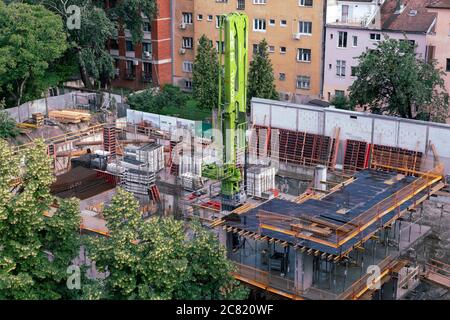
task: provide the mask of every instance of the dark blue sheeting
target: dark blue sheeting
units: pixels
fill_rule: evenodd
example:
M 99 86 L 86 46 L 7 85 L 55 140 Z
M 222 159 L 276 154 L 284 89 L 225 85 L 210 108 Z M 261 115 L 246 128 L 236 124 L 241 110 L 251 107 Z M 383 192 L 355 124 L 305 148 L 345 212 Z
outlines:
M 239 216 L 237 221 L 229 220 L 226 225 L 288 242 L 294 245 L 303 246 L 329 254 L 338 255 L 348 250 L 363 238 L 377 230 L 380 226 L 394 217 L 399 212 L 395 209 L 383 216 L 381 220 L 369 226 L 358 235 L 348 241 L 338 248 L 331 247 L 309 240 L 302 239 L 279 232 L 265 229 L 259 230 L 259 219 L 256 215 L 262 210 L 285 216 L 298 218 L 305 217 L 316 217 L 340 226 L 359 216 L 397 191 L 412 183 L 418 177 L 408 176 L 391 184 L 385 182 L 396 177 L 396 173 L 372 170 L 364 170 L 357 173 L 354 181 L 343 188 L 325 197 L 321 200 L 310 199 L 300 204 L 280 199 L 273 199 Z M 423 191 L 400 206 L 401 211 L 405 209 L 413 203 L 415 199 L 422 197 L 427 191 Z M 336 237 L 333 235 L 325 240 L 332 242 L 336 242 Z M 349 210 L 344 214 L 336 212 L 342 208 Z M 277 226 L 276 221 L 271 221 L 267 224 Z

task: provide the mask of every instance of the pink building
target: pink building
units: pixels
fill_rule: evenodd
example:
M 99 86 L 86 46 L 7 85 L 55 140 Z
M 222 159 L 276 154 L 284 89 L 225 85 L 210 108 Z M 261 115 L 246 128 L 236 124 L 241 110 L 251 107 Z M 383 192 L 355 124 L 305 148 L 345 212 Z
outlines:
M 429 13 L 425 7 L 425 0 L 372 0 L 346 1 L 330 0 L 327 7 L 327 19 L 325 35 L 325 47 L 323 97 L 328 101 L 336 95 L 346 95 L 349 87 L 355 79 L 354 72 L 358 62 L 357 57 L 368 49 L 375 48 L 377 43 L 387 37 L 397 39 L 404 39 L 417 45 L 416 52 L 419 58 L 427 59 L 429 49 L 427 45 L 427 35 L 431 33 L 436 19 L 434 13 Z
M 446 90 L 450 95 L 450 0 L 430 0 L 427 6 L 429 12 L 435 13 L 437 16 L 434 31 L 427 36 L 427 41 L 430 48 L 430 57 L 436 59 L 439 67 L 441 67 L 445 72 L 445 80 Z M 449 117 L 446 122 L 450 124 L 450 110 L 449 112 Z

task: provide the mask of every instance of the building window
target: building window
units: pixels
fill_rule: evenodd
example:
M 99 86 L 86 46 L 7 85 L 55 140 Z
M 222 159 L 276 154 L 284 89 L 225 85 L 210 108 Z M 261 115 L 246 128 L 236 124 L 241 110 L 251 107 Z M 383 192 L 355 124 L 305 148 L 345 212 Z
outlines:
M 264 19 L 254 19 L 253 28 L 254 31 L 265 31 L 266 29 L 266 20 Z
M 212 21 L 213 17 L 212 15 L 208 15 L 208 16 L 207 20 L 210 21 Z
M 309 6 L 309 7 L 313 5 L 313 0 L 299 0 L 299 6 Z
M 145 62 L 143 64 L 143 79 L 146 81 L 151 81 L 152 77 L 152 70 L 151 63 Z
M 281 54 L 285 54 L 287 51 L 286 47 L 282 46 L 280 48 L 280 52 Z
M 285 20 L 280 20 L 280 26 L 282 27 L 286 27 L 287 23 L 287 21 Z
M 296 84 L 297 88 L 302 89 L 310 89 L 310 77 L 308 76 L 297 76 L 297 82 Z
M 110 49 L 115 50 L 119 50 L 119 47 L 118 40 L 114 39 L 111 39 L 110 42 Z
M 135 75 L 135 70 L 133 60 L 126 60 L 126 77 L 129 78 L 133 78 Z
M 215 20 L 216 24 L 216 28 L 220 28 L 221 22 L 222 19 L 223 21 L 223 16 L 217 15 L 216 18 L 216 22 Z
M 306 34 L 311 34 L 312 32 L 312 22 L 303 21 L 299 21 L 299 33 Z
M 358 41 L 358 37 L 356 36 L 352 36 L 352 45 L 353 47 L 357 47 Z
M 270 27 L 271 26 L 275 26 L 276 22 L 275 19 L 270 19 L 269 22 Z
M 370 33 L 370 40 L 376 41 L 380 41 L 381 39 L 381 34 L 379 33 Z
M 345 92 L 342 90 L 335 90 L 335 97 L 343 97 L 345 96 Z
M 284 73 L 279 73 L 279 80 L 281 81 L 285 81 L 286 79 L 286 74 Z
M 357 67 L 356 66 L 352 66 L 351 69 L 351 75 L 352 77 L 356 77 L 357 69 Z
M 297 54 L 297 60 L 299 61 L 306 62 L 310 62 L 311 60 L 311 49 L 309 49 L 299 48 Z
M 143 31 L 146 32 L 151 32 L 151 23 L 147 21 L 144 21 L 143 24 Z
M 275 51 L 275 46 L 271 45 L 268 47 L 268 52 L 270 53 L 274 53 Z
M 203 20 L 203 15 L 202 14 L 198 14 L 197 16 L 197 20 L 199 21 Z
M 192 90 L 192 80 L 185 80 L 185 84 L 184 88 L 188 90 Z
M 130 40 L 126 40 L 126 51 L 134 51 L 134 46 L 132 41 Z
M 142 48 L 143 52 L 147 52 L 151 53 L 152 52 L 152 48 L 151 43 L 147 42 L 143 42 L 142 44 Z
M 220 53 L 224 54 L 225 52 L 225 43 L 224 41 L 218 42 L 220 41 L 216 41 L 216 49 L 218 53 L 220 49 Z
M 240 10 L 245 10 L 245 0 L 238 0 L 237 3 L 237 9 Z
M 192 14 L 193 13 L 189 13 L 183 12 L 182 15 L 182 22 L 186 24 L 191 24 L 193 23 Z
M 193 69 L 193 62 L 191 61 L 184 61 L 183 64 L 183 71 L 186 72 L 191 73 Z
M 336 63 L 336 75 L 341 77 L 345 77 L 345 73 L 346 61 L 344 60 L 337 60 Z
M 330 39 L 333 39 L 333 33 L 330 33 Z
M 266 4 L 267 0 L 253 0 L 253 4 Z
M 446 61 L 446 72 L 450 72 L 450 58 L 447 58 Z
M 192 49 L 193 47 L 193 38 L 191 37 L 183 37 L 182 44 L 182 48 L 188 49 Z
M 347 32 L 339 31 L 338 34 L 338 47 L 341 48 L 346 48 L 347 46 Z

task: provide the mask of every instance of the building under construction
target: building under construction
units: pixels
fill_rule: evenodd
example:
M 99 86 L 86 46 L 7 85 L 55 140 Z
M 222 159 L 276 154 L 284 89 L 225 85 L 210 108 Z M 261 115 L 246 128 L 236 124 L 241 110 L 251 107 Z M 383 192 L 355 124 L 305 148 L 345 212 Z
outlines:
M 244 172 L 247 200 L 233 211 L 221 205 L 221 179 L 204 174 L 218 152 L 207 131 L 199 130 L 202 126 L 193 121 L 132 110 L 127 110 L 127 117 L 105 124 L 88 123 L 72 132 L 45 137 L 57 179 L 51 191 L 57 197 L 79 197 L 82 219 L 81 232 L 109 236 L 102 211 L 119 186 L 133 193 L 140 202 L 143 218 L 156 214 L 171 215 L 188 220 L 196 218 L 218 235 L 218 239 L 227 249 L 227 256 L 235 265 L 234 277 L 261 294 L 297 299 L 400 299 L 417 284 L 420 276 L 433 278 L 442 285 L 448 284 L 449 267 L 440 261 L 424 270 L 410 257 L 410 248 L 422 242 L 431 232 L 430 227 L 423 223 L 423 204 L 433 197 L 449 199 L 446 186 L 450 165 L 450 126 L 446 125 L 305 105 L 298 105 L 269 100 L 253 99 L 248 138 L 247 161 L 239 160 L 238 167 Z M 17 153 L 34 145 L 30 142 L 17 147 Z M 179 135 L 181 129 L 189 131 L 188 139 Z M 381 286 L 372 286 L 378 279 Z

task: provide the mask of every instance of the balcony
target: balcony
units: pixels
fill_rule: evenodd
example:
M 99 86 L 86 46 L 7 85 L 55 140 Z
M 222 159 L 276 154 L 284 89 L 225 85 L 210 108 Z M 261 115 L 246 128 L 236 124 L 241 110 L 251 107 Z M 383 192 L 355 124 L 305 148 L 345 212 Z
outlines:
M 368 18 L 360 19 L 353 19 L 341 17 L 333 21 L 328 22 L 327 25 L 346 26 L 350 26 L 366 28 L 368 22 L 367 19 Z

